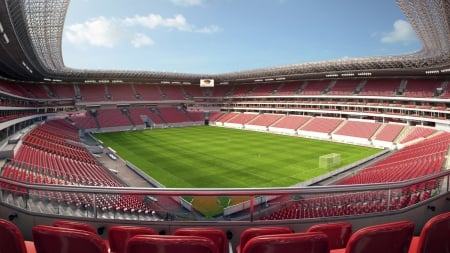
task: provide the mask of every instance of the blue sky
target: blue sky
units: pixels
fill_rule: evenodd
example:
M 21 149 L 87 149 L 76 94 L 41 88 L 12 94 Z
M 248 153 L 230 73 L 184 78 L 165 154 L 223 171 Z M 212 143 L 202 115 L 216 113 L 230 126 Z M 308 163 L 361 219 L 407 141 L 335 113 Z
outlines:
M 141 70 L 205 74 L 217 74 L 275 66 L 346 58 L 405 54 L 420 50 L 421 44 L 394 0 L 197 0 L 72 0 L 68 10 L 63 35 L 63 58 L 66 66 L 84 69 Z

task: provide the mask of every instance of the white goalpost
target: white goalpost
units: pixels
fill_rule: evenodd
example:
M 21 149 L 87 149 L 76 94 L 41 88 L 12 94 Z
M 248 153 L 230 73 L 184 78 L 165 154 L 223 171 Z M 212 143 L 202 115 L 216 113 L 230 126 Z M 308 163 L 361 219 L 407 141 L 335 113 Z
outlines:
M 332 153 L 324 155 L 323 155 L 319 157 L 319 168 L 323 169 L 327 169 L 340 165 L 341 161 L 341 155 L 336 153 Z

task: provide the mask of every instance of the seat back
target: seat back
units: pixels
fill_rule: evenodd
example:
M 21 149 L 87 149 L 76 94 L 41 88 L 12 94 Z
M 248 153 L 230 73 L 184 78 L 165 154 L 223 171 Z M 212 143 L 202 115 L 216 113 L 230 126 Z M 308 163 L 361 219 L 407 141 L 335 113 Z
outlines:
M 362 252 L 367 253 L 404 253 L 408 252 L 414 230 L 414 223 L 407 221 L 398 221 L 400 222 L 395 222 L 372 226 L 366 227 L 359 230 L 352 235 L 349 240 L 346 247 L 346 253 L 358 253 Z
M 32 228 L 32 234 L 37 253 L 81 253 L 79 252 L 88 253 L 107 253 L 108 249 L 106 243 L 96 234 L 90 232 L 60 227 L 39 225 Z
M 159 234 L 153 229 L 148 227 L 128 226 L 111 226 L 108 231 L 108 239 L 111 253 L 126 253 L 126 243 L 128 240 L 130 238 L 137 235 L 154 235 Z
M 214 243 L 209 238 L 194 236 L 186 236 L 164 235 L 137 235 L 128 240 L 127 245 L 127 253 L 218 253 L 218 250 Z
M 21 232 L 16 225 L 6 220 L 0 219 L 0 253 L 27 253 L 24 240 Z
M 173 235 L 188 236 L 200 236 L 208 238 L 212 240 L 216 245 L 219 251 L 219 253 L 227 253 L 228 251 L 228 242 L 227 237 L 224 231 L 220 229 L 216 228 L 179 228 L 174 231 Z
M 345 248 L 350 237 L 352 233 L 352 224 L 348 222 L 336 222 L 332 223 L 326 223 L 314 225 L 309 228 L 306 232 L 320 232 L 325 233 L 328 237 L 329 245 L 330 249 L 334 249 Z
M 53 223 L 53 226 L 57 227 L 61 227 L 75 229 L 90 232 L 96 234 L 97 234 L 97 232 L 95 228 L 89 224 L 81 222 L 71 221 L 62 220 L 58 220 Z
M 418 240 L 417 247 L 414 252 L 421 253 L 450 253 L 450 211 L 436 216 L 427 221 L 421 231 L 420 236 Z
M 275 234 L 280 234 L 293 233 L 292 229 L 288 227 L 278 226 L 274 227 L 257 227 L 249 228 L 243 231 L 240 237 L 239 245 L 237 247 L 237 253 L 241 252 L 247 242 L 252 238 L 257 236 Z
M 328 239 L 326 234 L 319 232 L 311 232 L 309 233 L 299 233 L 281 234 L 257 236 L 249 240 L 245 245 L 242 252 L 245 253 L 297 253 L 301 252 L 308 253 L 329 253 Z

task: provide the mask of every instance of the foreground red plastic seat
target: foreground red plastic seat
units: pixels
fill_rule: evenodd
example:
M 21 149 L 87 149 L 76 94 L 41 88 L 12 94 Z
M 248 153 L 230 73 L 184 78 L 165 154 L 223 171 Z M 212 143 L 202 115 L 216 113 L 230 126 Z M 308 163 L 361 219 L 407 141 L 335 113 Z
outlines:
M 127 253 L 219 253 L 218 249 L 214 243 L 208 238 L 196 236 L 186 236 L 164 235 L 137 235 L 128 240 L 127 245 Z
M 96 234 L 97 234 L 97 232 L 95 228 L 89 224 L 81 222 L 71 221 L 62 220 L 58 220 L 53 223 L 53 226 L 57 227 L 61 227 L 75 229 L 90 232 Z
M 108 248 L 105 242 L 96 234 L 90 232 L 79 230 L 60 227 L 39 225 L 32 228 L 32 234 L 37 253 L 108 253 Z
M 208 238 L 212 240 L 216 245 L 219 251 L 219 253 L 228 253 L 228 241 L 225 233 L 223 230 L 216 228 L 179 228 L 174 231 L 173 235 L 186 236 L 200 236 Z
M 108 231 L 108 239 L 111 253 L 126 253 L 126 244 L 128 240 L 134 236 L 139 235 L 155 235 L 159 233 L 153 229 L 148 227 L 128 226 L 111 226 Z
M 293 233 L 292 229 L 288 227 L 278 226 L 274 227 L 259 227 L 249 228 L 243 231 L 240 237 L 240 241 L 238 246 L 237 247 L 237 253 L 240 253 L 245 246 L 246 243 L 252 238 L 258 236 L 265 235 L 278 234 L 282 234 Z
M 328 253 L 329 251 L 328 238 L 326 234 L 319 232 L 311 232 L 309 233 L 299 233 L 281 234 L 257 236 L 249 240 L 245 245 L 243 249 L 243 253 Z
M 348 253 L 407 253 L 409 248 L 414 231 L 414 223 L 407 221 L 398 221 L 400 222 L 395 222 L 371 226 L 363 228 L 355 232 L 350 238 L 347 244 L 346 248 L 331 250 L 332 253 L 339 253 L 343 252 Z
M 345 248 L 350 237 L 352 233 L 352 224 L 348 222 L 335 222 L 333 223 L 328 223 L 318 224 L 310 227 L 306 232 L 322 232 L 328 236 L 329 245 L 330 249 L 336 249 Z
M 25 241 L 21 232 L 18 227 L 14 224 L 6 220 L 0 219 L 0 252 L 13 253 L 35 253 L 34 243 L 29 241 Z
M 450 253 L 450 212 L 449 212 L 438 215 L 435 216 L 426 222 L 419 236 L 413 237 L 410 248 L 409 253 Z

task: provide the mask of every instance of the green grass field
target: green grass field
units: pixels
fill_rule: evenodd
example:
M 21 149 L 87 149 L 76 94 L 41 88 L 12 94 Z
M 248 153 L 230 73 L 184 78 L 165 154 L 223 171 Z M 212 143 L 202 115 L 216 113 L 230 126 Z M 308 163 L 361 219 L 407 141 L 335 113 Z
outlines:
M 331 153 L 341 153 L 341 167 L 381 151 L 377 149 L 337 143 L 321 141 L 296 137 L 207 126 L 197 127 L 176 128 L 96 134 L 95 137 L 103 141 L 104 145 L 117 151 L 118 155 L 134 164 L 167 187 L 195 188 L 266 187 L 277 187 L 290 186 L 328 172 L 331 169 L 319 169 L 319 156 Z

